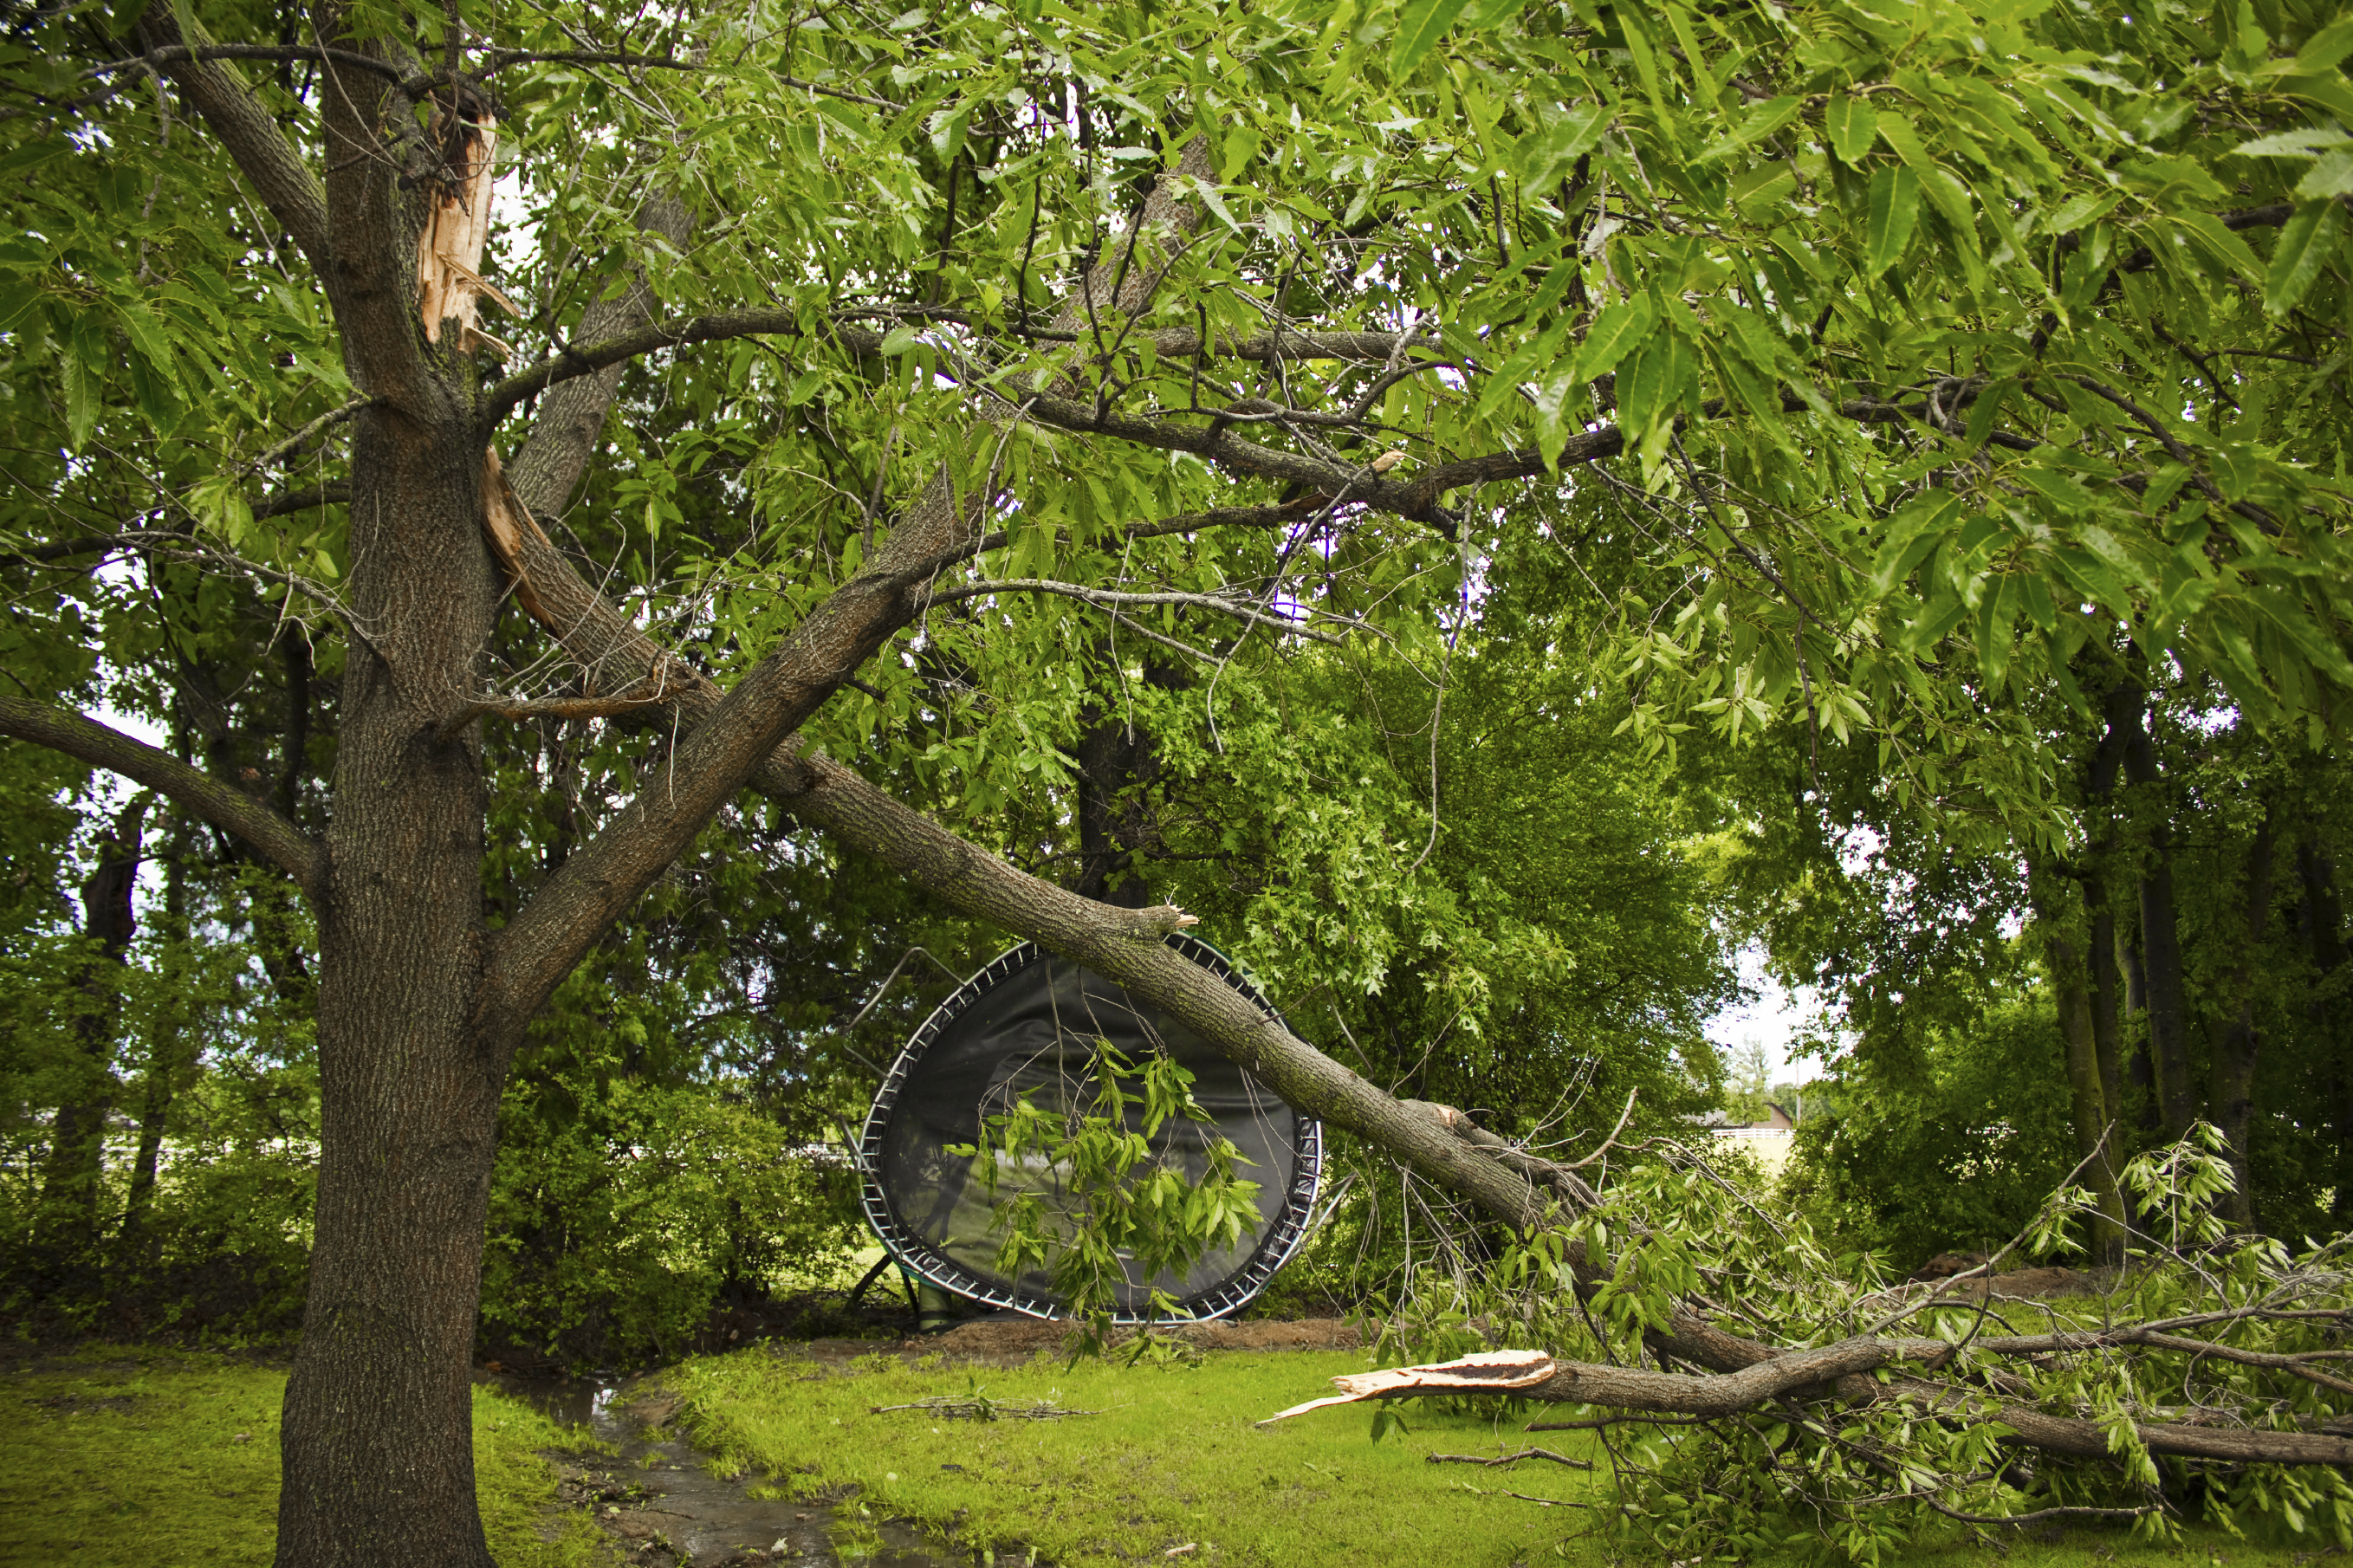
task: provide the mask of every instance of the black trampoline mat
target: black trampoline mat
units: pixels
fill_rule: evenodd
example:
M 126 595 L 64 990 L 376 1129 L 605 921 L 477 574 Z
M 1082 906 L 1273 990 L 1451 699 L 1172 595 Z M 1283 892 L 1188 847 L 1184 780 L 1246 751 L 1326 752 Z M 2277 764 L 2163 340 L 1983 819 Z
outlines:
M 1039 1156 L 1018 1163 L 983 1145 L 987 1118 L 1008 1114 L 1023 1099 L 1046 1112 L 1093 1109 L 1098 1041 L 1106 1041 L 1134 1068 L 1164 1053 L 1193 1074 L 1192 1095 L 1210 1121 L 1172 1117 L 1151 1137 L 1153 1153 L 1197 1182 L 1207 1173 L 1208 1141 L 1221 1135 L 1237 1146 L 1236 1176 L 1258 1184 L 1258 1216 L 1234 1245 L 1209 1252 L 1182 1272 L 1146 1279 L 1132 1259 L 1116 1294 L 1118 1321 L 1151 1321 L 1155 1289 L 1178 1303 L 1174 1318 L 1196 1321 L 1230 1313 L 1255 1296 L 1299 1243 L 1320 1181 L 1321 1130 L 1180 1024 L 1104 977 L 1025 943 L 988 964 L 943 1004 L 902 1048 L 870 1112 L 860 1148 L 865 1210 L 889 1251 L 912 1271 L 963 1296 L 1039 1317 L 1066 1313 L 1047 1265 L 1008 1274 L 997 1266 L 997 1206 L 1025 1192 L 1036 1194 L 1051 1229 L 1075 1205 Z M 1263 1008 L 1267 1004 L 1208 944 L 1179 932 L 1166 942 Z M 975 1146 L 998 1168 L 994 1194 L 974 1157 L 948 1152 L 955 1145 Z M 1131 1130 L 1144 1129 L 1140 1089 L 1125 1112 Z

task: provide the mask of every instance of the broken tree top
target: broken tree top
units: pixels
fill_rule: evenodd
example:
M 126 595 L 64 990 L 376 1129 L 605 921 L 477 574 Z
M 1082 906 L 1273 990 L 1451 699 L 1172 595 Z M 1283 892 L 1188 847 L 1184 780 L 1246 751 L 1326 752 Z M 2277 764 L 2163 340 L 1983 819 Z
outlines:
M 1209 1319 L 1231 1312 L 1253 1299 L 1300 1243 L 1319 1187 L 1321 1125 L 1295 1110 L 1178 1022 L 1101 975 L 1026 943 L 1002 955 L 967 981 L 913 1035 L 885 1078 L 860 1141 L 865 1212 L 890 1252 L 910 1270 L 950 1290 L 988 1304 L 1047 1319 L 1067 1314 L 1046 1267 L 1011 1274 L 998 1267 L 997 1205 L 1035 1192 L 1050 1216 L 1075 1206 L 1053 1173 L 1036 1160 L 1017 1164 L 984 1145 L 987 1118 L 1007 1115 L 1024 1099 L 1041 1109 L 1092 1110 L 1099 1041 L 1134 1063 L 1165 1053 L 1193 1075 L 1192 1094 L 1209 1121 L 1171 1118 L 1151 1138 L 1155 1153 L 1176 1161 L 1191 1181 L 1206 1173 L 1209 1142 L 1222 1135 L 1240 1152 L 1235 1173 L 1258 1184 L 1258 1220 L 1231 1246 L 1211 1251 L 1181 1274 L 1145 1279 L 1132 1263 L 1114 1314 L 1121 1322 L 1152 1321 L 1151 1294 L 1155 1289 L 1178 1303 L 1178 1319 Z M 1162 940 L 1271 1015 L 1272 1009 L 1213 947 L 1179 931 Z M 997 1163 L 997 1192 L 990 1193 L 979 1162 Z M 1126 1111 L 1134 1131 L 1142 1131 L 1142 1105 Z M 977 1156 L 950 1152 L 958 1146 L 979 1149 Z

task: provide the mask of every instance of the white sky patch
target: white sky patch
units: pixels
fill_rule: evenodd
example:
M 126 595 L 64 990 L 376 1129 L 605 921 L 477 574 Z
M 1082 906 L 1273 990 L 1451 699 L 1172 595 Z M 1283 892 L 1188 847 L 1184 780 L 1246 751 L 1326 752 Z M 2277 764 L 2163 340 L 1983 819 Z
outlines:
M 1753 942 L 1741 949 L 1736 959 L 1741 984 L 1756 994 L 1753 1002 L 1725 1008 L 1708 1021 L 1704 1031 L 1707 1038 L 1733 1059 L 1755 1045 L 1764 1047 L 1773 1082 L 1814 1077 L 1822 1070 L 1817 1062 L 1804 1062 L 1793 1073 L 1788 1055 L 1802 1031 L 1821 1014 L 1820 997 L 1810 986 L 1791 990 L 1768 973 L 1764 947 Z
M 170 749 L 170 736 L 165 729 L 143 717 L 122 712 L 101 704 L 93 710 L 93 717 L 100 722 L 159 749 Z M 108 773 L 107 776 L 126 788 L 137 787 Z

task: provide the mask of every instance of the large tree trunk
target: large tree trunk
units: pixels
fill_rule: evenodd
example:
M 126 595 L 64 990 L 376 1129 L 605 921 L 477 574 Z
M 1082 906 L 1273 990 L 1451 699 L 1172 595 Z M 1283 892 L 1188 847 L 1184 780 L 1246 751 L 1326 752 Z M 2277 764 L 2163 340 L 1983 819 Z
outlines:
M 2122 1065 L 2125 1048 L 2122 1020 L 2123 976 L 2117 959 L 2116 923 L 2105 879 L 2094 876 L 2085 881 L 2085 896 L 2092 908 L 2086 956 L 2090 980 L 2089 1017 L 2104 1103 L 2116 1125 L 2109 1151 L 2110 1164 L 2120 1168 L 2127 1153 L 2125 1144 L 2126 1114 Z
M 99 1226 L 99 1199 L 103 1182 L 103 1137 L 115 1088 L 113 1059 L 121 1003 L 121 973 L 135 925 L 132 896 L 142 853 L 142 820 L 151 798 L 142 792 L 124 807 L 97 846 L 97 864 L 82 889 L 84 949 L 79 959 L 75 986 L 79 1011 L 75 1020 L 68 1086 L 56 1110 L 36 1216 L 35 1250 L 47 1267 L 69 1266 L 93 1258 Z
M 2094 1268 L 2118 1268 L 2124 1263 L 2126 1237 L 2123 1207 L 2116 1177 L 2113 1150 L 2122 1130 L 2103 1089 L 2094 1021 L 2094 1006 L 2084 956 L 2073 937 L 2053 922 L 2047 942 L 2063 1043 L 2077 1153 L 2084 1163 L 2084 1180 L 2096 1205 L 2088 1240 L 2089 1260 Z
M 2116 963 L 2123 983 L 2120 1039 L 2126 1057 L 2126 1074 L 2137 1129 L 2153 1142 L 2160 1131 L 2161 1113 L 2158 1082 L 2147 1026 L 2147 981 L 2140 944 L 2138 900 L 2137 895 L 2120 900 L 2121 917 L 2114 921 Z
M 354 443 L 351 595 L 368 641 L 353 640 L 343 678 L 319 985 L 319 1052 L 322 1118 L 315 1237 L 302 1341 L 286 1400 L 278 1560 L 283 1565 L 485 1563 L 490 1560 L 473 1500 L 469 1372 L 504 1048 L 472 1022 L 484 968 L 481 876 L 486 812 L 477 740 L 441 737 L 441 722 L 470 697 L 494 615 L 498 585 L 480 533 L 481 454 L 468 420 L 432 424 L 388 409 L 361 415 Z
M 2084 786 L 2091 829 L 2081 887 L 2088 916 L 2088 938 L 2080 968 L 2084 994 L 2072 1023 L 2064 973 L 2053 976 L 2063 986 L 2060 1000 L 2063 1025 L 2068 1031 L 2071 1084 L 2078 1069 L 2077 1052 L 2088 1049 L 2092 1083 L 2102 1119 L 2096 1178 L 2114 1203 L 2115 1235 L 2109 1239 L 2094 1227 L 2094 1267 L 2121 1267 L 2126 1248 L 2125 1205 L 2117 1177 L 2129 1152 L 2123 1064 L 2126 1046 L 2123 1029 L 2124 983 L 2112 889 L 2114 793 L 2123 763 L 2124 733 L 2112 713 L 2089 760 Z M 2079 1093 L 2077 1126 L 2078 1152 L 2090 1152 L 2081 1112 L 2086 1100 Z M 2063 972 L 2075 966 L 2054 963 L 2054 968 Z

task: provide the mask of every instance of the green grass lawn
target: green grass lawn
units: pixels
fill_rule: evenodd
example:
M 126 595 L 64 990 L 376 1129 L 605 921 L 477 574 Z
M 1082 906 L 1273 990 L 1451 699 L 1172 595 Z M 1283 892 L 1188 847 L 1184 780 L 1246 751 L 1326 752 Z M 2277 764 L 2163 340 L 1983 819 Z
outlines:
M 797 1496 L 818 1497 L 854 1485 L 869 1515 L 912 1517 L 968 1546 L 1075 1568 L 1147 1562 L 1327 1568 L 1388 1563 L 1492 1568 L 1558 1562 L 1599 1566 L 1611 1560 L 1582 1504 L 1609 1500 L 1608 1479 L 1533 1462 L 1511 1472 L 1426 1462 L 1429 1453 L 1493 1453 L 1535 1441 L 1572 1456 L 1592 1456 L 1586 1434 L 1521 1435 L 1520 1420 L 1411 1409 L 1411 1432 L 1374 1446 L 1366 1407 L 1319 1411 L 1264 1431 L 1254 1421 L 1325 1389 L 1328 1375 L 1364 1367 L 1356 1353 L 1219 1354 L 1196 1367 L 1050 1363 L 976 1373 L 868 1357 L 845 1373 L 765 1347 L 685 1363 L 667 1378 L 687 1399 L 688 1430 L 728 1466 L 754 1468 Z M 267 1563 L 273 1542 L 281 1372 L 227 1356 L 102 1348 L 1 1377 L 0 1563 L 151 1568 Z M 582 1568 L 605 1560 L 583 1514 L 550 1515 L 555 1477 L 539 1453 L 579 1441 L 524 1405 L 484 1390 L 476 1392 L 475 1442 L 482 1508 L 493 1551 L 505 1568 Z M 2016 1542 L 2003 1557 L 1961 1543 L 1905 1552 L 1905 1565 L 2093 1568 L 2095 1563 L 2302 1565 L 2321 1548 L 2262 1549 L 2198 1528 L 2182 1552 L 2142 1546 L 2119 1532 L 2079 1532 L 2057 1543 Z M 1045 1422 L 950 1420 L 920 1409 L 875 1414 L 871 1407 L 974 1393 L 1005 1405 L 1044 1399 L 1101 1414 Z
M 1578 1510 L 1472 1497 L 1461 1482 L 1583 1503 L 1598 1495 L 1590 1477 L 1557 1467 L 1504 1479 L 1485 1470 L 1428 1465 L 1428 1452 L 1493 1452 L 1516 1426 L 1428 1412 L 1407 1438 L 1370 1444 L 1368 1410 L 1320 1413 L 1263 1431 L 1251 1424 L 1286 1405 L 1328 1392 L 1324 1378 L 1364 1367 L 1356 1353 L 1219 1355 L 1198 1368 L 1128 1367 L 1115 1361 L 975 1373 L 913 1370 L 874 1356 L 845 1373 L 818 1372 L 813 1363 L 757 1352 L 692 1361 L 672 1373 L 698 1441 L 811 1496 L 854 1480 L 868 1509 L 955 1527 L 957 1542 L 976 1547 L 1036 1546 L 1042 1560 L 1075 1565 L 1152 1557 L 1193 1543 L 1186 1560 L 1239 1563 L 1506 1563 L 1543 1552 L 1582 1526 Z M 1102 1414 L 1053 1421 L 943 1419 L 919 1410 L 871 1415 L 869 1407 L 970 1393 L 976 1381 L 993 1401 L 1053 1400 Z
M 1610 1498 L 1608 1478 L 1531 1461 L 1510 1471 L 1427 1462 L 1430 1453 L 1492 1454 L 1536 1443 L 1572 1457 L 1598 1458 L 1589 1434 L 1523 1435 L 1523 1421 L 1409 1408 L 1410 1434 L 1370 1442 L 1370 1406 L 1318 1411 L 1261 1431 L 1254 1421 L 1328 1390 L 1328 1376 L 1366 1367 L 1358 1353 L 1222 1353 L 1194 1368 L 1042 1361 L 1005 1372 L 910 1368 L 881 1355 L 828 1372 L 778 1346 L 688 1362 L 670 1374 L 697 1442 L 804 1498 L 855 1484 L 872 1513 L 912 1518 L 972 1549 L 1036 1548 L 1039 1562 L 1082 1568 L 1150 1561 L 1191 1543 L 1176 1563 L 1352 1568 L 1372 1563 L 1490 1565 L 1611 1563 L 1587 1505 Z M 2055 1542 L 2012 1541 L 2003 1555 L 1961 1542 L 1905 1552 L 1905 1564 L 2079 1568 L 2108 1563 L 2300 1565 L 2328 1543 L 2272 1551 L 2199 1527 L 2180 1549 L 2144 1546 L 2120 1531 L 2076 1531 Z M 874 1414 L 872 1407 L 969 1394 L 976 1384 L 1000 1405 L 1045 1399 L 1102 1414 L 1052 1421 L 943 1419 L 919 1409 Z M 1556 1500 L 1550 1508 L 1502 1493 Z
M 227 1356 L 100 1346 L 34 1370 L 0 1373 L 0 1564 L 69 1563 L 78 1568 L 184 1568 L 268 1564 L 273 1549 L 279 1482 L 279 1417 L 286 1373 Z M 543 1539 L 556 1478 L 538 1449 L 575 1446 L 578 1439 L 520 1404 L 478 1388 L 474 1406 L 475 1453 L 480 1502 L 491 1547 L 505 1568 L 582 1568 L 598 1561 L 594 1530 L 577 1514 L 555 1520 L 556 1539 Z

